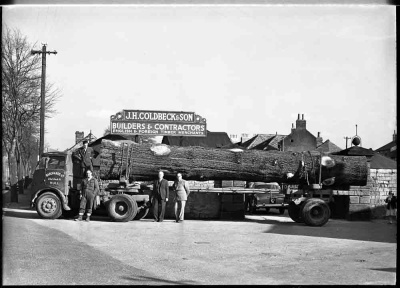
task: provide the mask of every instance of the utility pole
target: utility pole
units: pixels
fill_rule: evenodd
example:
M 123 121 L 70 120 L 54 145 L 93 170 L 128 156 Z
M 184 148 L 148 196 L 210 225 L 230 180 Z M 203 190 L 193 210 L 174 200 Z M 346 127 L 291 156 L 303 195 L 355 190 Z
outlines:
M 42 65 L 41 86 L 41 100 L 40 121 L 40 138 L 39 155 L 40 158 L 44 151 L 44 135 L 45 131 L 44 127 L 45 111 L 45 89 L 46 67 L 46 54 L 57 54 L 57 51 L 46 51 L 46 45 L 48 44 L 42 44 L 42 50 L 31 50 L 31 54 L 33 55 L 38 54 L 42 54 Z
M 351 139 L 351 137 L 346 137 L 348 136 L 344 137 L 344 139 L 346 139 L 346 150 L 348 147 L 347 143 L 349 143 L 347 141 Z

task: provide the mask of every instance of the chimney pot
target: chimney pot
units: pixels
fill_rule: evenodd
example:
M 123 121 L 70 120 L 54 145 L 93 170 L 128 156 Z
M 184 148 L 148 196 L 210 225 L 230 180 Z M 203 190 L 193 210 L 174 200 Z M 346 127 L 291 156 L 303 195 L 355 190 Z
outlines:
M 298 114 L 298 120 L 300 120 L 300 114 Z
M 318 137 L 320 137 L 320 132 L 318 132 Z
M 302 120 L 304 120 L 304 114 L 302 114 Z

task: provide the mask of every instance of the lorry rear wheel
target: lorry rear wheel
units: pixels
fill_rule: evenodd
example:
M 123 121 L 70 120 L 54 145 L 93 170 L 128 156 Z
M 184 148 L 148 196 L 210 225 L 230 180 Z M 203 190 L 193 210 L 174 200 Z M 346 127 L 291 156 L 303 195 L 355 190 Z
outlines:
M 136 215 L 133 220 L 140 220 L 146 217 L 148 213 L 150 208 L 146 206 L 147 207 L 142 207 L 138 208 L 138 211 Z
M 136 215 L 138 209 L 137 208 L 137 204 L 130 196 L 122 194 L 121 194 L 113 196 L 113 197 L 108 201 L 107 210 L 109 217 L 113 220 L 119 222 L 126 222 L 132 220 Z
M 305 221 L 302 219 L 302 215 L 301 213 L 303 206 L 303 204 L 304 202 L 298 205 L 296 205 L 292 200 L 289 204 L 288 208 L 288 212 L 289 216 L 294 222 L 298 223 L 302 223 Z
M 313 226 L 322 226 L 327 223 L 330 217 L 331 212 L 329 207 L 327 203 L 321 199 L 309 199 L 305 201 L 304 207 L 302 211 L 302 216 L 306 225 Z
M 46 192 L 39 196 L 36 203 L 36 208 L 37 212 L 41 218 L 48 219 L 55 219 L 59 218 L 62 214 L 62 211 L 61 202 L 57 195 L 51 192 Z

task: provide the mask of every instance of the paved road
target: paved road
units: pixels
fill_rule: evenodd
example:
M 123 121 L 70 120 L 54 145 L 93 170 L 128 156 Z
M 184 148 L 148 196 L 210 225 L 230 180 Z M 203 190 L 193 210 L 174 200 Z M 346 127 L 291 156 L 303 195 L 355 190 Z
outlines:
M 160 224 L 147 219 L 125 223 L 110 222 L 107 218 L 97 217 L 90 223 L 62 219 L 54 220 L 44 220 L 39 218 L 34 210 L 3 208 L 3 285 L 61 285 L 84 284 L 103 285 L 108 284 L 151 285 L 202 284 L 265 284 L 269 285 L 340 284 L 354 285 L 361 284 L 394 285 L 396 281 L 396 238 L 397 224 L 387 225 L 386 221 L 354 222 L 331 220 L 323 227 L 309 227 L 292 222 L 286 215 L 253 215 L 242 221 L 206 221 L 188 220 L 178 224 L 169 219 Z

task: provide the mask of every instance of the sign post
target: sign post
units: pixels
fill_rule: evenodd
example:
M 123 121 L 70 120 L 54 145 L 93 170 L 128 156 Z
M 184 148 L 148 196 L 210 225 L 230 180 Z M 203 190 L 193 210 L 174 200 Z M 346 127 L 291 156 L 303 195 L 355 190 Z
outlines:
M 156 136 L 180 136 L 203 137 L 207 137 L 206 119 L 192 112 L 172 111 L 158 111 L 136 110 L 123 110 L 110 117 L 110 134 L 117 134 L 139 135 Z

